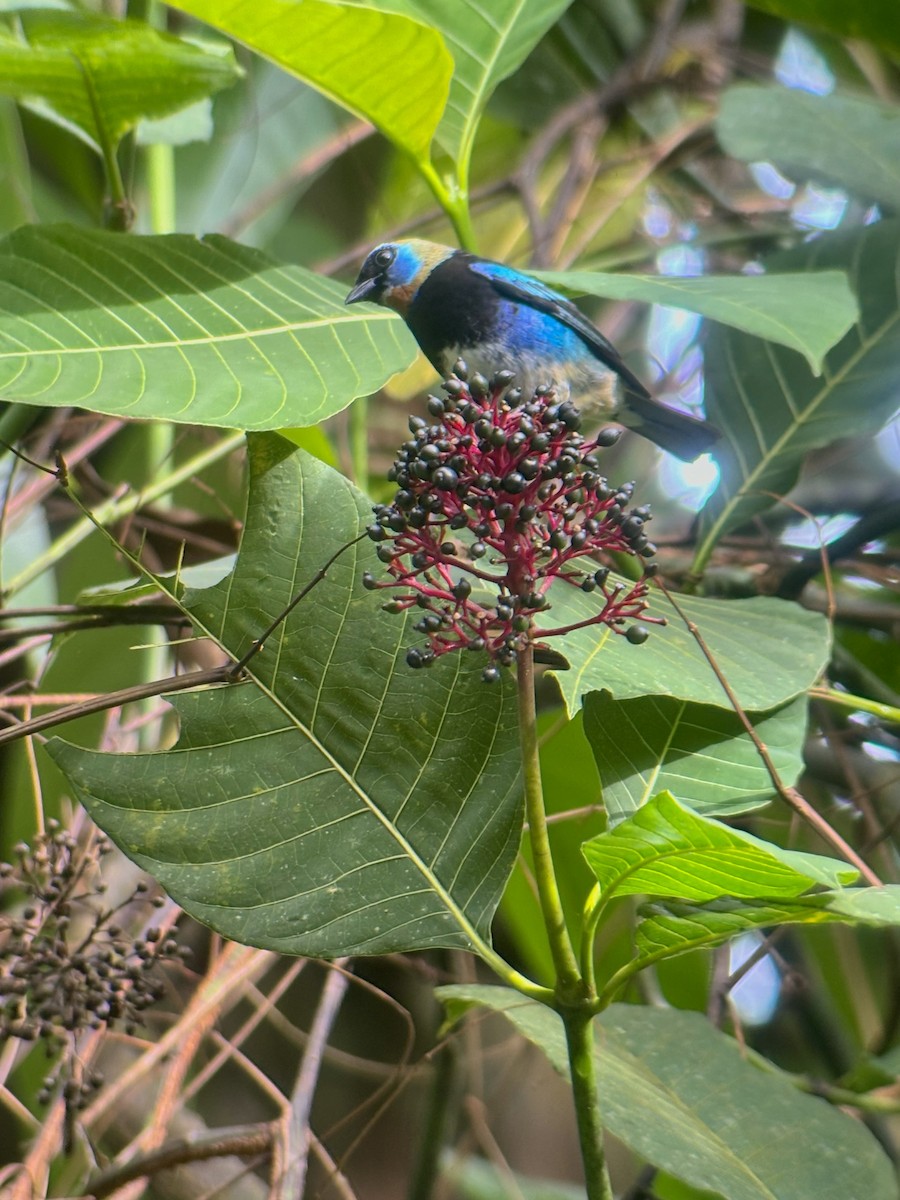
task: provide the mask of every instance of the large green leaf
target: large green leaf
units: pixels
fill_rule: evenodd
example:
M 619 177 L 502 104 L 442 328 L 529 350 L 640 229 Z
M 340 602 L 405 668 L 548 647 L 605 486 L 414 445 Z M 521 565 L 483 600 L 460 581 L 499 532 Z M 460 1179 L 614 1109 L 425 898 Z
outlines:
M 788 924 L 819 925 L 833 923 L 889 927 L 900 925 L 900 885 L 888 885 L 880 888 L 839 889 L 787 900 L 747 903 L 734 900 L 720 900 L 703 907 L 672 903 L 656 903 L 642 907 L 635 937 L 639 966 L 689 950 L 714 946 L 750 930 Z
M 445 106 L 454 64 L 439 33 L 397 12 L 396 4 L 385 11 L 322 0 L 257 0 L 251 5 L 242 0 L 178 0 L 178 8 L 228 34 L 374 124 L 391 141 L 420 161 L 427 159 L 432 139 Z
M 63 227 L 22 228 L 0 242 L 0 397 L 8 401 L 54 406 L 75 405 L 129 417 L 150 417 L 259 430 L 314 424 L 345 407 L 355 396 L 371 392 L 413 359 L 416 347 L 402 322 L 372 306 L 344 307 L 344 287 L 296 266 L 279 265 L 261 253 L 219 237 L 140 237 Z
M 860 321 L 827 357 L 823 376 L 816 378 L 798 354 L 746 335 L 713 327 L 706 347 L 707 412 L 724 436 L 717 449 L 721 470 L 721 483 L 701 513 L 698 565 L 704 565 L 719 538 L 790 491 L 806 453 L 841 438 L 862 436 L 877 431 L 898 407 L 897 364 L 900 359 L 900 222 L 883 221 L 871 226 L 825 237 L 779 257 L 778 267 L 847 267 L 858 293 L 862 310 Z
M 896 211 L 900 194 L 900 112 L 896 107 L 851 97 L 812 95 L 802 90 L 771 86 L 737 85 L 725 91 L 716 125 L 719 140 L 728 154 L 746 161 L 768 160 L 794 179 L 812 178 L 841 186 L 859 196 L 881 203 L 890 211 Z M 894 5 L 895 27 L 900 28 Z
M 374 7 L 409 13 L 440 32 L 453 56 L 454 68 L 447 105 L 436 134 L 437 140 L 457 164 L 462 180 L 466 181 L 476 130 L 485 106 L 496 86 L 516 70 L 545 33 L 571 4 L 573 0 L 491 0 L 487 4 L 477 0 L 368 0 Z
M 668 793 L 662 792 L 616 826 L 583 843 L 582 852 L 598 881 L 602 897 L 642 894 L 704 902 L 726 896 L 742 898 L 797 897 L 819 882 L 833 886 L 855 880 L 857 871 L 835 860 L 784 849 L 694 813 L 681 805 Z
M 33 9 L 19 13 L 9 27 L 0 20 L 0 91 L 21 101 L 41 102 L 49 111 L 74 126 L 97 147 L 114 144 L 143 117 L 162 118 L 234 82 L 241 75 L 227 47 L 205 48 L 159 32 L 138 21 L 115 21 L 91 12 Z
M 842 38 L 863 39 L 900 57 L 900 23 L 897 19 L 896 0 L 869 0 L 859 4 L 849 3 L 845 0 L 748 0 L 748 5 L 792 22 L 796 22 L 833 33 Z
M 614 1004 L 596 1021 L 596 1058 L 600 1109 L 606 1129 L 641 1157 L 688 1184 L 726 1200 L 843 1200 L 863 1194 L 867 1200 L 896 1200 L 897 1192 L 891 1164 L 872 1135 L 862 1125 L 819 1099 L 800 1093 L 783 1075 L 760 1071 L 749 1063 L 735 1042 L 712 1027 L 700 1014 Z M 555 1012 L 502 987 L 455 985 L 436 989 L 453 1021 L 476 1007 L 498 1012 L 541 1050 L 559 1073 L 569 1079 L 563 1024 Z
M 829 657 L 829 629 L 824 617 L 784 601 L 763 597 L 729 601 L 712 598 L 679 596 L 677 602 L 701 633 L 718 666 L 743 705 L 747 710 L 764 711 L 780 705 L 806 690 L 818 678 Z M 584 694 L 605 690 L 619 699 L 649 695 L 673 696 L 685 701 L 731 708 L 730 701 L 698 644 L 663 594 L 651 588 L 649 614 L 667 619 L 667 626 L 650 626 L 650 638 L 637 647 L 605 627 L 578 630 L 551 644 L 564 653 L 572 669 L 558 673 L 558 682 L 570 713 L 576 711 Z M 562 627 L 591 615 L 596 609 L 596 599 L 576 588 L 560 582 L 551 589 L 552 607 L 542 621 L 543 627 Z
M 367 539 L 348 550 L 252 661 L 248 682 L 179 696 L 173 703 L 181 722 L 181 738 L 170 752 L 121 756 L 88 752 L 55 740 L 49 747 L 91 815 L 122 849 L 156 877 L 188 912 L 234 940 L 296 954 L 331 956 L 442 946 L 471 947 L 489 939 L 491 919 L 517 852 L 522 828 L 514 690 L 508 681 L 487 688 L 472 656 L 457 655 L 432 672 L 413 672 L 404 663 L 404 649 L 413 636 L 403 619 L 381 612 L 379 599 L 360 584 L 363 568 L 378 569 L 373 546 Z M 273 436 L 253 439 L 248 522 L 234 573 L 214 588 L 185 597 L 197 628 L 237 655 L 367 520 L 368 503 L 343 477 Z
M 691 311 L 720 323 L 802 352 L 813 371 L 820 371 L 825 354 L 844 336 L 858 318 L 858 306 L 843 271 L 823 271 L 798 274 L 783 273 L 755 276 L 709 276 L 680 278 L 573 271 L 569 272 L 537 272 L 541 279 L 576 295 L 587 294 L 611 299 L 666 305 Z
M 603 691 L 587 695 L 584 706 L 584 730 L 595 756 L 603 787 L 603 801 L 611 824 L 619 823 L 660 791 L 669 791 L 697 812 L 707 816 L 727 816 L 749 811 L 768 803 L 775 795 L 773 784 L 753 742 L 735 713 L 725 708 L 689 703 L 671 696 L 648 696 L 620 701 Z M 805 695 L 775 710 L 752 716 L 755 730 L 764 743 L 783 782 L 792 785 L 803 770 L 802 750 L 807 724 L 807 700 Z

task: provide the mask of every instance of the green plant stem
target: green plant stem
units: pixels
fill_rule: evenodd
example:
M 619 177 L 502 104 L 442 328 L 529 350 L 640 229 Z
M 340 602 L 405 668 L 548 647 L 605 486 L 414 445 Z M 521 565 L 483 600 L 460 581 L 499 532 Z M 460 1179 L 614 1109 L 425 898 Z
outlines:
M 451 190 L 429 161 L 422 161 L 417 164 L 425 180 L 431 189 L 433 194 L 453 225 L 461 247 L 466 250 L 473 252 L 477 250 L 477 240 L 471 218 L 468 200 L 468 190 L 456 183 Z
M 148 186 L 151 228 L 154 234 L 167 234 L 176 230 L 176 198 L 174 146 L 166 143 L 157 143 L 146 146 L 145 157 Z M 154 29 L 165 32 L 167 25 L 167 11 L 164 5 L 147 0 L 129 5 L 129 15 L 138 14 Z
M 151 229 L 154 234 L 161 235 L 173 233 L 176 227 L 176 201 L 174 147 L 167 144 L 148 145 L 145 152 Z M 159 421 L 149 424 L 146 447 L 151 477 L 172 459 L 175 446 L 175 428 L 171 422 Z M 167 643 L 158 643 L 148 649 L 144 657 L 145 677 L 148 681 L 162 676 L 169 667 L 170 653 Z M 150 0 L 138 7 L 144 8 L 143 17 L 154 28 L 164 30 L 166 25 L 166 9 Z M 158 503 L 165 508 L 171 507 L 172 495 L 168 493 L 160 496 Z M 145 732 L 148 737 L 155 737 L 155 731 L 149 726 Z
M 587 985 L 590 994 L 594 995 L 596 991 L 595 972 L 594 962 L 596 934 L 605 905 L 601 898 L 601 893 L 599 885 L 595 885 L 591 892 L 585 905 L 582 929 L 582 937 L 580 957 L 582 975 Z
M 434 1071 L 430 1086 L 419 1153 L 408 1195 L 408 1200 L 431 1200 L 435 1193 L 440 1172 L 441 1157 L 444 1147 L 451 1112 L 456 1102 L 454 1084 L 456 1072 L 456 1043 L 449 1039 L 439 1050 L 434 1060 Z
M 887 722 L 894 723 L 900 723 L 900 708 L 864 697 L 843 692 L 833 688 L 822 687 L 812 689 L 809 694 L 811 698 L 824 701 L 846 709 L 869 713 Z
M 605 1158 L 602 1123 L 598 1095 L 596 1072 L 595 1045 L 592 1014 L 581 1006 L 571 1009 L 561 1008 L 561 1014 L 565 1029 L 574 1101 L 588 1200 L 614 1200 L 612 1189 Z
M 533 866 L 541 908 L 557 979 L 557 994 L 566 1002 L 576 1002 L 584 998 L 583 983 L 567 928 L 551 854 L 542 787 L 535 706 L 533 649 L 529 646 L 527 650 L 519 652 L 517 660 L 518 715 L 522 752 L 525 807 L 533 858 Z
M 82 71 L 83 81 L 94 118 L 101 155 L 103 161 L 107 192 L 107 200 L 105 222 L 108 228 L 121 232 L 127 231 L 131 226 L 133 218 L 133 210 L 126 191 L 118 159 L 118 148 L 107 131 L 91 74 L 76 56 L 76 62 Z
M 146 147 L 146 158 L 150 213 L 150 220 L 152 231 L 157 234 L 167 234 L 175 231 L 176 223 L 174 146 L 158 143 Z
M 535 704 L 533 648 L 518 654 L 517 670 L 519 721 L 522 750 L 526 817 L 528 822 L 534 872 L 543 917 L 556 973 L 554 1005 L 564 1024 L 571 1075 L 575 1111 L 585 1175 L 587 1200 L 614 1200 L 605 1159 L 602 1123 L 597 1086 L 593 1018 L 597 1007 L 592 967 L 582 975 L 568 933 L 551 854 L 541 780 Z M 593 936 L 585 940 L 592 946 Z

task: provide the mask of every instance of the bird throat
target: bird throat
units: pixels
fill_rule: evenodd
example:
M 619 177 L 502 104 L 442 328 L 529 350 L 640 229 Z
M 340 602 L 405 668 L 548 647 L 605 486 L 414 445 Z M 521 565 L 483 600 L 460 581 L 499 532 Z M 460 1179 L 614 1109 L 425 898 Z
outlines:
M 408 324 L 424 353 L 438 370 L 444 370 L 447 348 L 452 347 L 466 348 L 479 345 L 490 337 L 499 301 L 490 283 L 471 272 L 465 257 L 455 254 L 434 268 L 418 289 L 405 315 Z

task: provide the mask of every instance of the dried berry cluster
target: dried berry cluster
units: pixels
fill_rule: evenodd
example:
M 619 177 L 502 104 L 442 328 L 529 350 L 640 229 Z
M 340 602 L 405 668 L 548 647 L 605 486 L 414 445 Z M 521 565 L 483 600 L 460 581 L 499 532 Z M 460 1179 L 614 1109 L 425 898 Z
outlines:
M 509 372 L 500 372 L 489 382 L 460 363 L 443 386 L 447 397 L 430 396 L 427 407 L 434 423 L 411 416 L 411 434 L 388 475 L 399 487 L 391 504 L 375 506 L 375 521 L 367 530 L 391 579 L 380 581 L 367 571 L 365 587 L 400 589 L 384 609 L 398 613 L 415 606 L 423 611 L 414 628 L 427 637 L 427 645 L 408 650 L 407 663 L 424 668 L 447 652 L 465 648 L 487 654 L 486 681 L 494 681 L 525 647 L 585 626 L 605 625 L 637 644 L 647 639 L 646 627 L 627 623 L 646 609 L 647 578 L 655 572 L 654 564 L 644 564 L 644 578 L 632 586 L 614 580 L 594 556 L 612 551 L 652 558 L 655 548 L 646 535 L 647 508 L 628 508 L 634 485 L 612 486 L 601 473 L 600 452 L 618 441 L 619 430 L 605 427 L 592 441 L 580 436 L 580 415 L 572 402 L 559 403 L 549 388 L 524 398 Z M 559 628 L 544 624 L 550 605 L 548 591 L 556 579 L 596 594 L 597 608 L 589 617 Z
M 11 915 L 0 916 L 0 1039 L 14 1037 L 27 1041 L 44 1038 L 49 1054 L 66 1048 L 72 1035 L 116 1022 L 134 1033 L 145 1010 L 162 996 L 165 987 L 154 967 L 165 959 L 184 958 L 188 952 L 153 927 L 136 939 L 116 923 L 136 901 L 158 905 L 163 901 L 145 897 L 149 887 L 141 882 L 123 904 L 113 909 L 103 906 L 104 883 L 95 882 L 97 861 L 111 849 L 104 838 L 95 843 L 92 852 L 80 853 L 75 839 L 55 822 L 49 822 L 47 832 L 36 836 L 33 847 L 19 843 L 14 864 L 0 864 L 0 879 L 4 891 L 23 893 L 23 899 Z M 64 1080 L 63 1089 L 68 1101 L 83 1096 L 99 1084 L 99 1077 L 91 1075 L 77 1081 Z M 40 1098 L 46 1103 L 65 1070 L 47 1077 Z

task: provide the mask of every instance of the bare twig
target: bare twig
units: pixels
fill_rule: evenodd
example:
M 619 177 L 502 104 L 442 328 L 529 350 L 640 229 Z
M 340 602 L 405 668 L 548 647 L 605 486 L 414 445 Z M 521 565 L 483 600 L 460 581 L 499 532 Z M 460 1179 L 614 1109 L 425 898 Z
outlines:
M 660 70 L 683 11 L 686 0 L 666 0 L 654 21 L 647 42 L 633 55 L 624 61 L 605 83 L 595 90 L 579 97 L 554 115 L 532 141 L 512 180 L 518 191 L 530 226 L 534 265 L 546 266 L 552 263 L 558 229 L 571 218 L 571 205 L 574 197 L 596 166 L 586 170 L 584 141 L 580 136 L 580 130 L 589 132 L 592 148 L 603 134 L 607 123 L 604 116 L 612 107 L 651 87 Z M 572 155 L 548 216 L 543 218 L 536 196 L 538 180 L 544 165 L 562 140 L 574 132 L 579 152 Z
M 657 583 L 697 643 L 726 694 L 736 714 L 755 747 L 779 796 L 850 864 L 854 866 L 868 883 L 874 886 L 882 886 L 882 881 L 846 841 L 809 803 L 796 789 L 787 785 L 782 781 L 766 747 L 759 736 L 729 683 L 714 658 L 696 624 L 690 620 L 674 596 L 661 580 Z
M 114 1111 L 124 1093 L 141 1082 L 159 1064 L 167 1059 L 181 1042 L 191 1021 L 202 1018 L 211 1009 L 219 1013 L 241 993 L 246 985 L 269 967 L 274 956 L 269 952 L 229 943 L 215 961 L 215 974 L 207 973 L 186 1010 L 160 1040 L 147 1049 L 134 1064 L 106 1086 L 83 1114 L 83 1122 L 94 1134 L 97 1123 Z
M 175 1166 L 221 1157 L 256 1157 L 270 1152 L 274 1138 L 274 1125 L 270 1123 L 214 1128 L 205 1133 L 172 1139 L 157 1148 L 126 1163 L 108 1168 L 92 1177 L 84 1194 L 100 1200 L 127 1184 Z
M 42 716 L 18 723 L 0 732 L 0 744 L 38 733 L 71 720 L 91 713 L 105 711 L 131 702 L 148 699 L 202 686 L 234 682 L 231 662 L 219 667 L 172 676 L 146 684 L 121 689 L 88 700 L 65 706 Z
M 310 1144 L 309 1117 L 326 1045 L 349 983 L 349 979 L 342 969 L 348 961 L 345 957 L 334 962 L 337 969 L 329 970 L 322 992 L 285 1119 L 280 1123 L 284 1169 L 280 1177 L 273 1181 L 273 1200 L 294 1200 L 304 1194 Z

